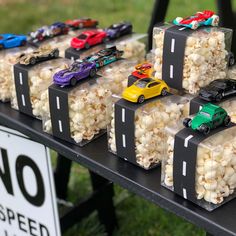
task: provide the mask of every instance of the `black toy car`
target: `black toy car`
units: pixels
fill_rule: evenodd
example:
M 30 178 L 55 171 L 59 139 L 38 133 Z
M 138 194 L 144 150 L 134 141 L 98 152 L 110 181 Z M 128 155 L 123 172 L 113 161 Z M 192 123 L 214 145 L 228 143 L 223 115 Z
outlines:
M 218 102 L 222 100 L 225 97 L 232 95 L 236 95 L 236 80 L 230 79 L 217 79 L 219 80 L 212 81 L 209 85 L 204 88 L 200 90 L 199 95 L 200 98 L 204 100 L 214 102 L 212 101 Z
M 96 63 L 96 67 L 99 68 L 106 65 L 118 60 L 119 59 L 120 59 L 124 52 L 117 49 L 116 46 L 114 46 L 109 48 L 103 49 L 92 55 L 85 58 L 83 59 L 85 60 Z
M 128 22 L 119 22 L 121 23 L 113 24 L 109 27 L 105 29 L 106 32 L 109 38 L 112 39 L 119 38 L 120 36 L 132 33 L 132 24 Z

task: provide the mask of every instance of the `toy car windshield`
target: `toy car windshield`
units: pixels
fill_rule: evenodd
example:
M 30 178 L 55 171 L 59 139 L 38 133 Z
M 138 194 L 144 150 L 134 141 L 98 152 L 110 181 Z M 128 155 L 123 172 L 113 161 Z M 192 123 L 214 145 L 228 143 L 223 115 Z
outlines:
M 134 84 L 138 87 L 141 88 L 145 88 L 148 83 L 148 81 L 146 81 L 142 80 L 141 82 L 141 80 L 136 83 Z
M 211 117 L 209 113 L 202 111 L 200 111 L 200 114 L 206 117 L 210 118 Z
M 81 39 L 83 40 L 87 38 L 87 35 L 83 34 L 81 34 L 76 38 Z

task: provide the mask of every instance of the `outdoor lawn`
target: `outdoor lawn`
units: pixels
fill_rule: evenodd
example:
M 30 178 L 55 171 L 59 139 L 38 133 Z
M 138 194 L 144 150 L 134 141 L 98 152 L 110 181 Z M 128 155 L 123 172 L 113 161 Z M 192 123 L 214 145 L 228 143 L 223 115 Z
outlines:
M 88 16 L 99 20 L 101 28 L 108 26 L 112 23 L 123 20 L 128 20 L 133 23 L 135 32 L 146 32 L 149 22 L 154 1 L 152 0 L 56 0 L 36 0 L 0 0 L 0 21 L 1 33 L 26 33 L 44 24 L 49 24 L 55 21 L 63 21 L 70 18 Z M 205 235 L 204 230 L 198 228 L 184 220 L 172 214 L 165 211 L 153 204 L 115 185 L 115 202 L 119 224 L 119 227 L 114 234 L 116 236 L 144 236 L 148 235 L 153 236 L 192 236 Z M 167 20 L 171 20 L 177 16 L 186 16 L 200 10 L 209 9 L 216 9 L 213 5 L 214 0 L 172 0 L 171 6 L 168 12 Z M 87 170 L 77 164 L 74 163 L 70 180 L 69 200 L 73 201 L 78 197 L 83 198 L 91 189 Z M 104 228 L 100 225 L 95 212 L 87 219 L 77 225 L 65 234 L 65 236 L 96 236 L 105 235 Z M 55 164 L 55 157 L 53 160 Z

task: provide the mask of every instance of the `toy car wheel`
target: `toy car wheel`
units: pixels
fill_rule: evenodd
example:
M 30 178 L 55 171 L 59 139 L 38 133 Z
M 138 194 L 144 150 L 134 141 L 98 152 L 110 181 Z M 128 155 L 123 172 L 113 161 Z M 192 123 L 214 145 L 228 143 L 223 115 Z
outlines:
M 94 68 L 90 70 L 90 75 L 89 73 L 90 77 L 94 77 L 96 74 L 96 68 L 95 70 Z
M 176 23 L 180 24 L 179 23 L 184 19 L 182 17 L 178 17 L 175 19 Z
M 29 63 L 32 65 L 36 64 L 36 58 L 35 57 L 31 57 Z
M 212 19 L 211 25 L 214 26 L 218 26 L 219 22 L 219 16 L 215 15 L 214 15 L 211 17 Z
M 70 79 L 70 84 L 71 86 L 75 86 L 77 82 L 77 79 L 73 77 L 73 78 Z
M 145 98 L 142 94 L 140 97 L 139 95 L 138 102 L 139 104 L 143 103 L 145 100 Z
M 222 100 L 223 96 L 222 94 L 217 94 L 215 98 L 215 101 L 218 102 Z
M 228 126 L 231 121 L 231 120 L 230 116 L 226 116 L 224 120 L 224 126 Z
M 228 66 L 233 66 L 235 64 L 235 60 L 234 55 L 231 51 L 228 56 Z
M 183 121 L 183 125 L 187 128 L 191 127 L 192 120 L 189 118 L 185 118 Z
M 106 43 L 108 40 L 108 38 L 103 38 L 102 41 L 102 43 Z
M 21 46 L 25 46 L 26 45 L 26 41 L 24 39 L 21 43 Z
M 208 125 L 203 124 L 199 127 L 199 131 L 206 135 L 210 133 L 210 127 L 206 126 Z
M 196 29 L 200 26 L 199 25 L 197 21 L 192 21 L 191 25 L 191 29 L 195 30 Z
M 90 46 L 87 42 L 85 45 L 86 50 L 87 49 L 91 47 Z
M 166 96 L 167 94 L 168 93 L 166 88 L 163 88 L 161 92 L 162 97 L 163 96 Z
M 59 57 L 59 51 L 60 50 L 56 49 L 53 54 L 53 55 L 55 58 Z
M 0 44 L 0 50 L 2 50 L 4 48 L 3 45 Z
M 116 55 L 116 59 L 120 59 L 121 58 L 121 54 L 120 53 L 116 53 L 115 57 Z
M 119 38 L 120 36 L 120 32 L 117 32 L 116 34 L 116 38 Z

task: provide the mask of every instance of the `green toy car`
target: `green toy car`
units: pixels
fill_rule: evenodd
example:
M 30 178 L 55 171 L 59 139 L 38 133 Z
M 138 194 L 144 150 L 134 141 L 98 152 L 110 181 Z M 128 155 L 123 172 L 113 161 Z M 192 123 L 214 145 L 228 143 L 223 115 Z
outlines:
M 193 129 L 193 130 L 197 130 L 206 135 L 209 134 L 210 130 L 222 125 L 227 126 L 228 126 L 231 120 L 226 111 L 222 108 L 216 105 L 214 105 L 210 103 L 206 104 L 202 108 L 196 115 L 193 119 L 189 118 L 185 118 L 183 122 L 183 125 L 188 128 L 189 127 Z

